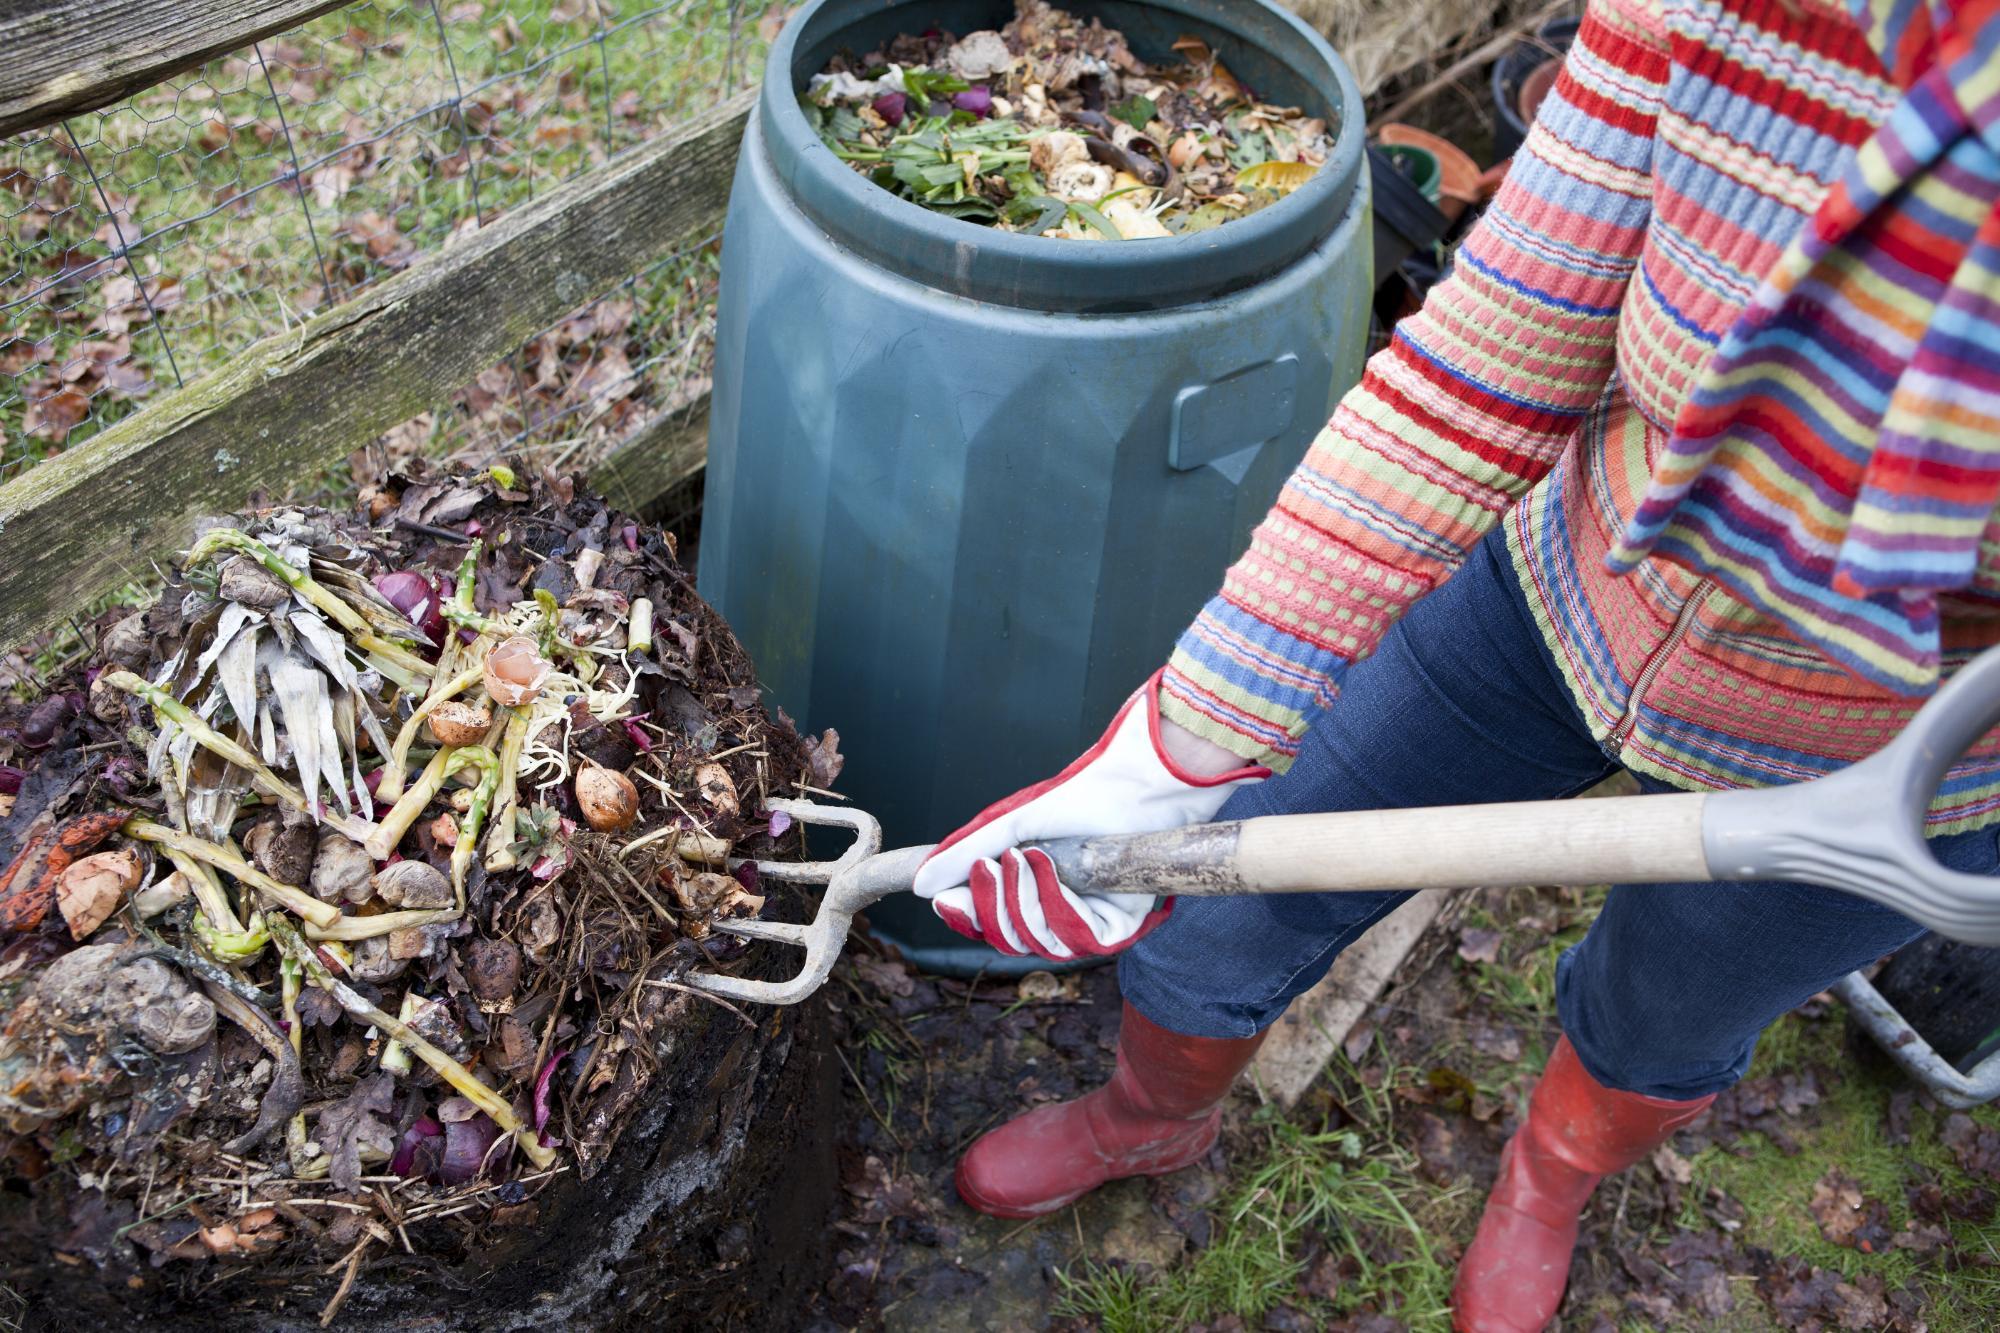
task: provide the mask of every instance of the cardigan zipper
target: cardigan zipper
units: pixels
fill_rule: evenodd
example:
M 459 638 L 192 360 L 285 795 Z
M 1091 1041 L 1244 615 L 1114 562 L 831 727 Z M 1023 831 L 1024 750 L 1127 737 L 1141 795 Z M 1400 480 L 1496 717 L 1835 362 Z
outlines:
M 1712 587 L 1712 580 L 1702 579 L 1684 601 L 1666 637 L 1644 665 L 1631 690 L 1622 716 L 1606 738 L 1615 755 L 1636 728 L 1645 695 L 1675 649 L 1691 629 L 1697 613 Z

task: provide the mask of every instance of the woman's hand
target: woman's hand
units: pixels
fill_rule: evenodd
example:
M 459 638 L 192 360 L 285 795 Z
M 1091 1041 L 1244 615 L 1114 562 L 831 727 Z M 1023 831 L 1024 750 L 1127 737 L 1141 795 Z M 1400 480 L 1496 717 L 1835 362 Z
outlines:
M 1054 777 L 998 802 L 942 842 L 920 869 L 913 887 L 955 931 L 1012 955 L 1034 954 L 1053 961 L 1118 952 L 1166 917 L 1172 905 L 1149 893 L 1076 893 L 1061 884 L 1047 855 L 1027 844 L 1037 839 L 1156 831 L 1210 820 L 1234 788 L 1269 777 L 1269 769 L 1251 764 L 1159 716 L 1157 674 L 1126 703 L 1103 736 L 1090 750 Z

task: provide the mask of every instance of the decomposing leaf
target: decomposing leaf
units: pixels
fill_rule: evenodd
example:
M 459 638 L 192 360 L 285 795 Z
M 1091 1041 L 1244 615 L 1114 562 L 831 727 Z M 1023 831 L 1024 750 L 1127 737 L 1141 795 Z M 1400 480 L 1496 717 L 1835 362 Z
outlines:
M 395 1150 L 396 1136 L 388 1119 L 394 1107 L 396 1081 L 390 1073 L 379 1071 L 360 1080 L 348 1096 L 320 1112 L 314 1131 L 314 1139 L 329 1158 L 329 1176 L 344 1192 L 358 1189 L 362 1168 L 361 1153 L 366 1150 L 386 1156 Z
M 1466 962 L 1491 964 L 1497 961 L 1502 934 L 1499 930 L 1488 928 L 1467 928 L 1461 931 L 1457 955 Z

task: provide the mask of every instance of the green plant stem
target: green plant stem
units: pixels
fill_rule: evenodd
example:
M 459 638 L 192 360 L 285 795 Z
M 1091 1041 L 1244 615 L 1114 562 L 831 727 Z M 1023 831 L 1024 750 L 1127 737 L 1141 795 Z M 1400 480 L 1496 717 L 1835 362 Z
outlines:
M 164 847 L 164 854 L 188 882 L 200 913 L 211 930 L 230 935 L 242 935 L 246 932 L 223 888 L 209 867 L 191 856 L 172 847 Z
M 318 818 L 354 840 L 365 840 L 373 826 L 367 821 L 318 808 L 303 793 L 272 770 L 251 750 L 219 732 L 164 689 L 122 669 L 106 673 L 101 679 L 113 687 L 150 703 L 158 717 L 180 728 L 202 746 L 248 773 L 254 786 L 295 810 Z
M 121 827 L 126 836 L 142 841 L 151 842 L 225 872 L 242 883 L 257 890 L 275 903 L 317 926 L 330 925 L 341 916 L 338 910 L 295 887 L 281 883 L 266 875 L 233 850 L 166 826 L 135 817 Z
M 444 603 L 439 610 L 449 623 L 483 633 L 492 627 L 491 619 L 476 611 L 474 601 L 477 560 L 483 546 L 483 538 L 473 538 L 459 567 L 452 599 Z
M 237 529 L 217 528 L 204 535 L 189 552 L 186 563 L 193 566 L 223 550 L 233 550 L 248 555 L 343 628 L 360 648 L 414 676 L 429 676 L 432 667 L 408 647 L 377 635 L 364 617 L 331 590 L 291 564 L 257 540 Z
M 497 815 L 488 838 L 485 867 L 491 873 L 512 869 L 518 864 L 513 848 L 518 808 L 518 771 L 527 736 L 530 709 L 524 706 L 506 710 L 509 714 L 498 757 Z
M 313 984 L 330 994 L 350 1016 L 375 1026 L 381 1033 L 399 1043 L 437 1072 L 448 1084 L 487 1114 L 501 1129 L 512 1134 L 522 1151 L 538 1168 L 552 1165 L 556 1159 L 554 1151 L 541 1146 L 536 1132 L 517 1116 L 509 1103 L 456 1060 L 423 1038 L 399 1019 L 369 1002 L 366 998 L 336 977 L 290 923 L 281 919 L 272 923 L 273 935 L 283 953 L 297 961 Z

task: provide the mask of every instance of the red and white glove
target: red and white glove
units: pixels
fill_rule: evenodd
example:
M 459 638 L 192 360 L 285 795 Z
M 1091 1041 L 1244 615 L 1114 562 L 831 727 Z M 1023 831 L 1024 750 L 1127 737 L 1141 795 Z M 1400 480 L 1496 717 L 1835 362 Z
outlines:
M 994 804 L 941 842 L 916 875 L 913 888 L 953 930 L 1014 956 L 1034 954 L 1053 961 L 1114 953 L 1127 947 L 1168 916 L 1173 902 L 1148 893 L 1075 893 L 1061 884 L 1047 854 L 1023 845 L 1038 839 L 1157 831 L 1209 821 L 1234 789 L 1269 777 L 1269 768 L 1251 765 L 1205 779 L 1188 772 L 1170 758 L 1160 743 L 1157 672 L 1122 708 L 1100 740 L 1059 774 Z

